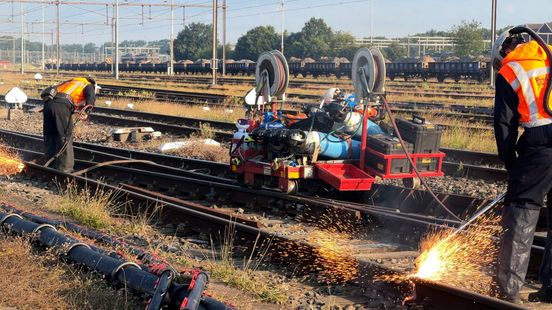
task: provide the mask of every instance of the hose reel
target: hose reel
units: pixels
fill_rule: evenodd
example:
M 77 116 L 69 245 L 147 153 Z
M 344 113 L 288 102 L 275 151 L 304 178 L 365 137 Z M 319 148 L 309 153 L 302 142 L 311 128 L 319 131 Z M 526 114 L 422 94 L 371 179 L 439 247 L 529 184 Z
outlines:
M 275 49 L 274 51 L 262 53 L 257 60 L 256 73 L 256 77 L 257 93 L 262 93 L 263 95 L 274 96 L 278 97 L 284 95 L 289 83 L 289 67 L 284 55 Z M 264 93 L 265 88 L 269 93 Z
M 356 97 L 359 100 L 368 97 L 370 93 L 384 93 L 385 86 L 384 88 L 386 72 L 385 65 L 385 60 L 378 48 L 360 48 L 355 54 L 352 64 L 352 80 L 355 91 Z

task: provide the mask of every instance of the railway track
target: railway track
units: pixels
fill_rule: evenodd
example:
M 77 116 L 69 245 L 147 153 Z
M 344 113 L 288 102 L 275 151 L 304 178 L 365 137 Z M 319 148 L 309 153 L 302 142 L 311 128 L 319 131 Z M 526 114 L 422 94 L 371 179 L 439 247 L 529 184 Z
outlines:
M 494 94 L 479 92 L 463 92 L 460 88 L 447 86 L 447 89 L 420 89 L 419 84 L 407 82 L 402 83 L 390 82 L 388 86 L 387 94 L 398 95 L 412 95 L 429 98 L 434 97 L 444 97 L 456 99 L 490 99 L 494 98 Z M 145 91 L 150 91 L 150 88 L 154 88 L 158 82 L 169 82 L 179 84 L 183 83 L 201 85 L 209 85 L 210 81 L 208 79 L 196 76 L 181 78 L 166 76 L 144 75 L 130 76 L 126 77 L 123 75 L 121 80 L 137 82 L 148 84 L 144 88 L 149 88 Z M 315 89 L 323 91 L 327 87 L 338 87 L 346 89 L 350 88 L 350 84 L 345 84 L 339 80 L 332 81 L 318 80 L 291 80 L 289 85 L 293 88 L 306 89 Z M 220 84 L 243 85 L 247 85 L 254 87 L 254 79 L 246 78 L 227 78 L 220 78 Z M 188 92 L 188 95 L 199 102 L 208 102 L 214 98 L 200 96 L 202 95 Z M 300 95 L 289 93 L 289 98 L 310 99 L 318 99 L 320 95 Z M 105 92 L 111 92 L 115 85 L 106 84 Z M 108 75 L 100 75 L 97 77 L 108 78 L 112 77 Z M 166 93 L 168 98 L 172 97 L 170 93 Z M 78 74 L 67 74 L 74 77 Z
M 399 230 L 393 230 L 399 240 L 402 233 L 412 237 L 413 230 L 420 234 L 434 226 L 458 224 L 434 213 L 435 207 L 428 203 L 428 198 L 423 192 L 414 192 L 396 187 L 377 187 L 370 197 L 370 205 L 317 197 L 291 196 L 265 190 L 252 190 L 235 185 L 225 178 L 211 175 L 222 168 L 207 166 L 205 162 L 169 157 L 160 154 L 140 154 L 155 162 L 163 158 L 163 162 L 183 166 L 186 161 L 189 168 L 194 165 L 211 171 L 210 174 L 198 174 L 196 171 L 178 169 L 170 166 L 145 164 L 145 163 L 101 167 L 93 172 L 91 171 L 84 177 L 69 175 L 31 163 L 27 163 L 27 172 L 35 177 L 43 177 L 49 180 L 69 178 L 90 186 L 101 186 L 108 189 L 115 189 L 114 185 L 125 200 L 133 203 L 162 203 L 175 219 L 194 225 L 195 228 L 211 233 L 233 224 L 242 240 L 247 244 L 269 240 L 274 250 L 271 253 L 280 253 L 291 246 L 302 250 L 300 255 L 286 252 L 288 265 L 291 258 L 295 265 L 307 265 L 320 253 L 314 245 L 303 240 L 287 237 L 266 230 L 263 225 L 238 215 L 233 222 L 221 210 L 206 214 L 196 203 L 166 196 L 162 192 L 171 192 L 185 198 L 191 191 L 195 200 L 209 194 L 211 199 L 222 199 L 228 202 L 247 204 L 251 207 L 254 196 L 253 204 L 266 207 L 282 206 L 277 201 L 285 201 L 295 205 L 309 206 L 310 210 L 330 210 L 335 217 L 337 211 L 356 216 L 369 216 L 385 227 L 399 227 Z M 353 283 L 362 287 L 376 286 L 394 296 L 404 287 L 372 281 L 376 275 L 395 274 L 407 271 L 389 264 L 388 260 L 410 257 L 413 255 L 412 251 L 398 250 L 391 244 L 376 240 L 365 241 L 362 250 L 369 252 L 355 258 L 359 273 Z M 483 295 L 437 283 L 415 280 L 416 296 L 436 298 L 436 300 L 447 299 L 450 303 L 471 305 L 470 309 L 520 309 L 518 307 Z M 89 167 L 99 161 L 121 157 L 125 153 L 136 156 L 141 152 L 77 143 L 76 152 L 78 168 Z M 42 147 L 40 137 L 2 131 L 2 139 L 19 150 L 28 159 L 33 159 L 40 154 L 35 150 Z M 467 215 L 485 203 L 468 197 L 449 195 L 444 200 L 457 213 Z M 97 180 L 100 178 L 110 180 L 108 185 Z M 273 260 L 282 262 L 282 257 L 272 257 Z M 93 148 L 102 148 L 102 153 Z
M 201 124 L 209 124 L 210 130 L 213 134 L 215 139 L 226 142 L 230 141 L 235 130 L 235 124 L 233 123 L 193 118 L 181 117 L 128 110 L 124 110 L 96 107 L 93 114 L 89 117 L 91 121 L 111 126 L 132 127 L 151 127 L 163 133 L 177 136 L 188 135 L 201 132 Z M 451 176 L 475 178 L 490 181 L 506 181 L 507 175 L 497 155 L 484 153 L 447 149 L 442 149 L 447 155 L 443 164 L 443 169 L 446 174 Z M 41 104 L 40 100 L 28 101 L 35 107 Z

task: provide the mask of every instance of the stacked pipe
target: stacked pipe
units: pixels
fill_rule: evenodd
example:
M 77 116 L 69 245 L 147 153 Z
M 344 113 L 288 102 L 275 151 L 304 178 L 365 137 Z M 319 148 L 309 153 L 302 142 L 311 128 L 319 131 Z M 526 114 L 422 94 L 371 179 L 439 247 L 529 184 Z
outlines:
M 65 251 L 64 255 L 67 260 L 86 267 L 102 274 L 109 280 L 124 284 L 127 287 L 151 297 L 146 309 L 159 309 L 166 306 L 170 309 L 228 309 L 224 304 L 208 297 L 203 297 L 203 293 L 208 281 L 208 275 L 198 271 L 190 285 L 173 283 L 174 272 L 168 268 L 156 275 L 144 270 L 136 263 L 127 261 L 111 256 L 105 251 L 88 245 L 61 233 L 52 224 L 41 224 L 30 221 L 15 213 L 0 212 L 0 228 L 6 228 L 4 231 L 23 236 L 28 235 L 33 235 L 40 244 L 47 247 Z
M 170 264 L 158 256 L 152 253 L 147 252 L 140 248 L 134 247 L 128 243 L 118 238 L 114 237 L 93 229 L 83 227 L 69 222 L 46 218 L 29 212 L 20 210 L 8 204 L 0 204 L 0 208 L 4 209 L 7 213 L 15 213 L 31 221 L 41 224 L 48 224 L 57 228 L 62 227 L 85 237 L 119 249 L 124 249 L 125 252 L 134 256 L 143 263 L 149 265 L 146 267 L 152 271 L 151 265 L 155 267 L 153 269 L 159 269 L 159 266 L 167 266 Z M 109 256 L 121 259 L 125 257 L 118 252 L 113 251 L 111 252 L 104 252 Z M 104 250 L 91 246 L 95 251 L 102 251 Z

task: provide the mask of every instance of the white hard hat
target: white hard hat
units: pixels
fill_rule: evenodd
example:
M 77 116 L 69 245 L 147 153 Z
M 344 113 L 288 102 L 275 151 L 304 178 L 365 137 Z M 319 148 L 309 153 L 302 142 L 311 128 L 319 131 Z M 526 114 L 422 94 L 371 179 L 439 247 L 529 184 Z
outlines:
M 509 30 L 506 30 L 496 39 L 492 47 L 491 54 L 491 63 L 496 70 L 499 70 L 502 66 L 502 62 L 504 58 L 501 54 L 502 46 L 504 42 L 509 35 Z
M 324 96 L 324 101 L 323 99 L 324 104 L 327 104 L 335 100 L 336 95 L 337 95 L 341 92 L 339 88 L 329 88 L 326 92 Z

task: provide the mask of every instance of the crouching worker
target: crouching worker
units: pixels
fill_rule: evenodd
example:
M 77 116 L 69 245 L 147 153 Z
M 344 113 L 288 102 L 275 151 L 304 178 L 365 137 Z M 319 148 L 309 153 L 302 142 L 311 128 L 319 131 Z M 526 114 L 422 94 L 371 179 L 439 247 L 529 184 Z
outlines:
M 90 77 L 84 78 L 80 77 L 66 81 L 56 86 L 51 87 L 44 90 L 41 95 L 44 101 L 43 118 L 43 132 L 45 147 L 45 156 L 47 160 L 45 166 L 50 166 L 61 171 L 69 173 L 73 171 L 74 162 L 73 145 L 73 131 L 74 127 L 73 114 L 78 112 L 78 117 L 76 121 L 87 119 L 87 114 L 95 104 L 96 92 L 99 88 L 94 79 Z

